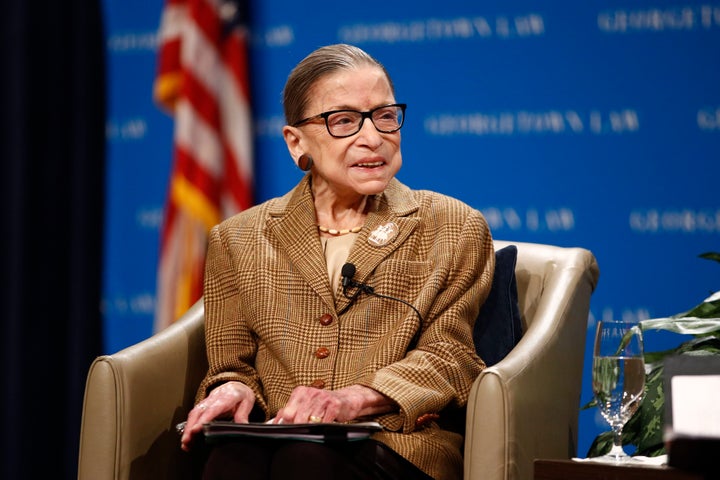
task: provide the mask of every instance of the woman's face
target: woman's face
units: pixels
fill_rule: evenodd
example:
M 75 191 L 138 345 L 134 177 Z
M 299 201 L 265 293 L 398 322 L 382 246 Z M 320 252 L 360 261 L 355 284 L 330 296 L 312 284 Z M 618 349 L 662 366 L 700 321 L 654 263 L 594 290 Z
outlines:
M 329 189 L 334 195 L 343 198 L 381 193 L 401 167 L 400 132 L 380 133 L 369 119 L 365 119 L 359 132 L 349 137 L 335 138 L 329 134 L 323 120 L 319 119 L 297 127 L 285 127 L 285 139 L 295 160 L 303 153 L 310 154 L 314 159 L 313 176 L 313 189 L 318 193 Z M 365 66 L 357 69 L 346 70 L 321 78 L 311 89 L 306 117 L 333 110 L 350 109 L 364 112 L 383 105 L 396 103 L 388 79 L 379 67 Z

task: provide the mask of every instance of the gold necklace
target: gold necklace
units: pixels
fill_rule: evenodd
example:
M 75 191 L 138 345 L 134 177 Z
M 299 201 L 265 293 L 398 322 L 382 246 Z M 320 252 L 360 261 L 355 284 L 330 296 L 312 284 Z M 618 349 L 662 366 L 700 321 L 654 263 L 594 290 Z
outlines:
M 350 229 L 345 229 L 339 230 L 326 227 L 319 225 L 317 225 L 319 231 L 325 233 L 335 236 L 339 236 L 344 235 L 351 233 L 356 233 L 361 232 L 362 226 L 357 226 Z

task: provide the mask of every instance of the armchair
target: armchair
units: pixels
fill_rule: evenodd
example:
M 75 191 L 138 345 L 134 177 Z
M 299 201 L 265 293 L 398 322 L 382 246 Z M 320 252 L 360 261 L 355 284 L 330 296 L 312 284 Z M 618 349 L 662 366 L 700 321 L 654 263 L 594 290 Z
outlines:
M 468 405 L 465 453 L 465 479 L 530 479 L 534 458 L 569 458 L 575 452 L 585 336 L 590 297 L 598 279 L 598 268 L 592 253 L 583 249 L 513 242 L 519 248 L 516 269 L 520 307 L 525 333 L 516 347 L 502 360 L 482 373 L 474 383 Z M 114 479 L 193 479 L 193 457 L 180 450 L 175 425 L 184 420 L 193 403 L 195 392 L 207 368 L 204 346 L 204 313 L 201 300 L 172 325 L 148 339 L 112 355 L 99 356 L 90 367 L 86 384 L 79 448 L 78 480 Z M 510 243 L 495 241 L 496 250 Z

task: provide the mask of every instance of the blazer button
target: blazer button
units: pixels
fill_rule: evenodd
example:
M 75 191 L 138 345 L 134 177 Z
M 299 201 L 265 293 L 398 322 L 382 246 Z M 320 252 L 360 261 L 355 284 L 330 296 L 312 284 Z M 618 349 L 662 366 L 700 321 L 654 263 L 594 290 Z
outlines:
M 334 319 L 333 319 L 332 315 L 326 313 L 322 315 L 319 319 L 320 324 L 324 326 L 328 326 L 332 324 Z
M 421 427 L 439 419 L 441 417 L 437 414 L 433 413 L 427 413 L 420 415 L 416 420 L 416 425 L 417 427 Z
M 323 389 L 325 386 L 325 382 L 321 379 L 316 379 L 309 385 L 314 388 Z
M 330 354 L 330 350 L 325 347 L 321 347 L 316 350 L 315 354 L 316 358 L 321 359 L 327 358 Z

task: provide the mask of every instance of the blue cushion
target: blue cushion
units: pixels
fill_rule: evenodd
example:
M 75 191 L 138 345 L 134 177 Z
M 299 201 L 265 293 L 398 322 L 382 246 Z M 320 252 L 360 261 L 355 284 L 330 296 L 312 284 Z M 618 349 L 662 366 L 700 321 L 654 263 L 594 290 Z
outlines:
M 483 359 L 487 366 L 491 366 L 504 358 L 522 337 L 522 325 L 519 308 L 515 270 L 517 255 L 517 247 L 513 244 L 496 251 L 496 261 L 495 272 L 490 292 L 485 302 L 482 306 L 474 327 L 473 336 L 477 353 Z

